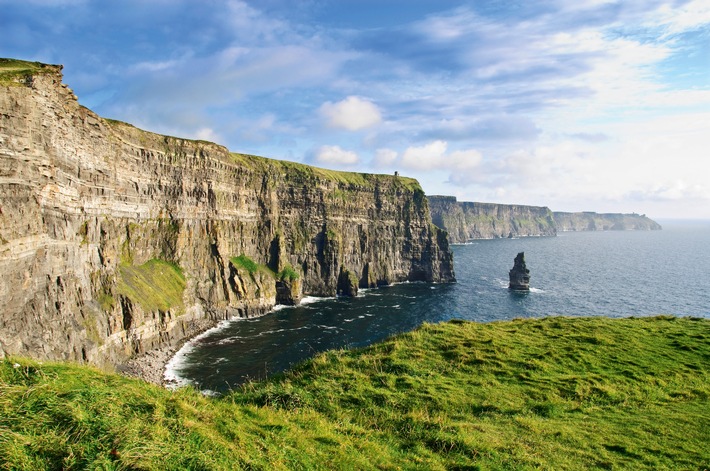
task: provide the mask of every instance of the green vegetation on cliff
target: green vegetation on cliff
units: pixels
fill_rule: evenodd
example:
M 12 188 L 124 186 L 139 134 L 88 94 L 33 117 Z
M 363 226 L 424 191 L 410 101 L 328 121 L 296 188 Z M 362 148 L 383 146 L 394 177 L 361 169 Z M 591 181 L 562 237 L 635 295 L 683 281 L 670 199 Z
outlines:
M 277 275 L 277 279 L 283 281 L 287 281 L 292 282 L 299 279 L 300 275 L 291 265 L 286 265 Z
M 375 188 L 376 184 L 386 181 L 409 191 L 422 191 L 420 185 L 416 179 L 406 177 L 376 174 L 330 170 L 290 161 L 278 160 L 258 156 L 235 153 L 230 153 L 234 161 L 246 167 L 260 170 L 267 174 L 274 174 L 287 175 L 293 179 L 299 179 L 305 182 L 318 180 L 335 182 L 341 184 L 369 189 Z
M 221 398 L 205 398 L 191 388 L 172 392 L 135 380 L 70 364 L 44 363 L 9 357 L 0 364 L 0 469 L 704 469 L 710 461 L 710 321 L 667 317 L 618 319 L 552 318 L 482 324 L 463 322 L 430 325 L 364 349 L 327 352 L 270 381 L 252 384 Z
M 0 58 L 0 85 L 6 86 L 19 84 L 18 80 L 29 79 L 33 76 L 46 73 L 56 73 L 60 67 L 40 63 L 14 59 Z
M 182 306 L 182 296 L 187 283 L 180 267 L 173 263 L 157 259 L 153 259 L 139 266 L 124 264 L 119 265 L 120 276 L 118 280 L 118 293 L 128 298 L 142 307 L 145 312 L 158 311 L 165 311 Z

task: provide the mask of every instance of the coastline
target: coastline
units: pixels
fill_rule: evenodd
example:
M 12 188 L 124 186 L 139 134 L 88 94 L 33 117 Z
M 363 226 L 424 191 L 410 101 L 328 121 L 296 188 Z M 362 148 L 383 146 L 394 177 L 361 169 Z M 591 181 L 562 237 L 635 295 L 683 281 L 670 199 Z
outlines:
M 157 348 L 134 357 L 115 367 L 117 372 L 126 376 L 137 378 L 162 387 L 166 387 L 165 374 L 166 367 L 169 362 L 185 343 L 192 339 L 188 338 L 178 345 Z
M 169 364 L 185 345 L 200 338 L 216 329 L 222 328 L 223 324 L 241 318 L 237 317 L 226 320 L 217 320 L 205 325 L 194 335 L 185 338 L 173 345 L 159 347 L 135 356 L 120 364 L 115 366 L 116 372 L 126 376 L 141 379 L 146 382 L 170 389 L 170 385 L 180 384 L 166 378 L 166 372 Z M 243 318 L 261 317 L 276 311 L 291 306 L 276 305 L 255 315 Z M 309 299 L 320 299 L 306 296 L 299 304 L 307 304 Z

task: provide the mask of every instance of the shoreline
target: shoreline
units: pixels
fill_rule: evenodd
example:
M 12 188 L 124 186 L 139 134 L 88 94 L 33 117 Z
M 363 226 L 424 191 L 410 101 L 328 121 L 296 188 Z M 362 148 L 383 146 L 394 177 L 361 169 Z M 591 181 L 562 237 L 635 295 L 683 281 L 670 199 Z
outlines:
M 164 377 L 167 364 L 182 347 L 194 337 L 186 339 L 178 345 L 162 347 L 157 348 L 136 356 L 123 363 L 116 366 L 116 371 L 122 375 L 139 379 L 152 384 L 166 388 L 167 384 Z
M 275 305 L 259 314 L 241 318 L 237 318 L 217 320 L 205 326 L 192 336 L 183 339 L 174 345 L 170 346 L 162 346 L 137 355 L 115 366 L 115 371 L 125 376 L 140 379 L 144 381 L 170 390 L 170 385 L 179 384 L 174 381 L 166 380 L 165 376 L 167 365 L 186 344 L 215 329 L 220 327 L 222 323 L 240 319 L 248 319 L 265 316 L 285 308 L 301 306 L 328 299 L 334 299 L 334 297 L 303 296 L 296 306 Z M 360 290 L 364 293 L 371 290 L 381 289 L 381 287 Z M 389 286 L 412 282 L 406 281 L 389 284 Z
M 177 343 L 173 345 L 159 347 L 137 355 L 115 366 L 115 371 L 125 376 L 141 379 L 146 382 L 168 389 L 170 385 L 176 383 L 165 378 L 166 369 L 168 364 L 187 343 L 200 338 L 200 337 L 215 328 L 219 328 L 222 323 L 243 318 L 238 317 L 236 318 L 215 320 L 203 326 L 193 335 L 182 339 Z M 276 311 L 278 304 L 255 315 L 242 317 L 246 319 L 264 316 Z

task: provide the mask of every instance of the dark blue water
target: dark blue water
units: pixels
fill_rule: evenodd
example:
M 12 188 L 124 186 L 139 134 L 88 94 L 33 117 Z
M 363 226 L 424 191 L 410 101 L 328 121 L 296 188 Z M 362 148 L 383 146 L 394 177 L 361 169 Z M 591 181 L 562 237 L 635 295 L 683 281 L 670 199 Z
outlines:
M 284 370 L 296 363 L 328 349 L 365 346 L 394 334 L 411 330 L 425 322 L 434 323 L 456 318 L 485 322 L 497 320 L 555 315 L 616 317 L 667 314 L 710 318 L 710 222 L 679 223 L 666 221 L 662 231 L 561 233 L 557 237 L 485 240 L 453 247 L 457 284 L 403 284 L 367 291 L 356 298 L 306 299 L 306 305 L 281 309 L 258 319 L 228 321 L 185 346 L 169 366 L 166 376 L 181 383 L 190 382 L 204 390 L 223 391 L 251 379 L 259 379 Z M 531 292 L 522 294 L 508 291 L 508 274 L 516 254 L 523 251 L 531 274 Z

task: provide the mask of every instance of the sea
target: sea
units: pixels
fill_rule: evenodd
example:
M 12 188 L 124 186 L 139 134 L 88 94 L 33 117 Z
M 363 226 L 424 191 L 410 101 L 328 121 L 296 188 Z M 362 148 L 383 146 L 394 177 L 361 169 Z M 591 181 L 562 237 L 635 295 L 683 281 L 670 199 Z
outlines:
M 250 381 L 257 381 L 287 370 L 296 364 L 326 350 L 364 347 L 393 335 L 410 331 L 425 323 L 437 323 L 455 319 L 490 322 L 520 318 L 539 318 L 547 316 L 598 316 L 617 317 L 666 315 L 710 318 L 710 221 L 660 221 L 663 231 L 562 232 L 555 237 L 540 237 L 482 240 L 452 247 L 457 282 L 444 284 L 405 283 L 363 291 L 355 298 L 306 298 L 296 307 L 277 306 L 271 313 L 258 318 L 229 320 L 187 342 L 168 364 L 164 375 L 172 387 L 191 384 L 208 394 L 222 394 Z M 523 252 L 531 276 L 529 293 L 508 291 L 508 273 L 518 252 Z

